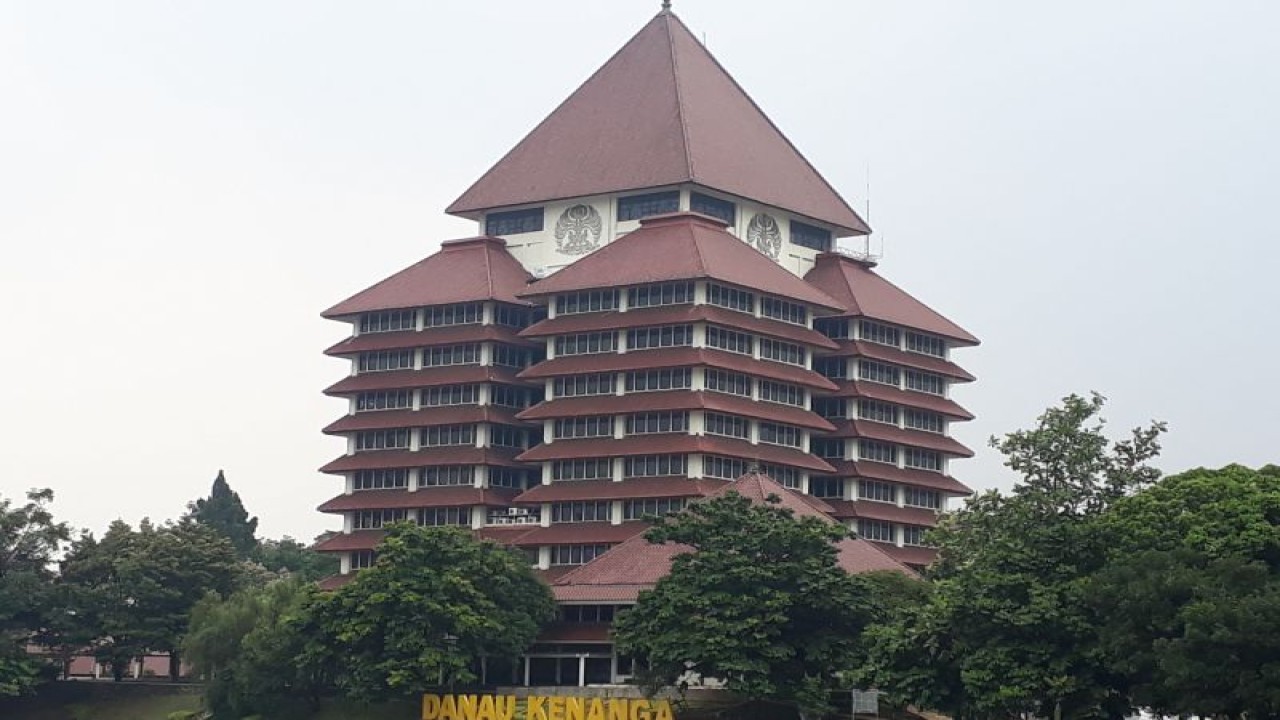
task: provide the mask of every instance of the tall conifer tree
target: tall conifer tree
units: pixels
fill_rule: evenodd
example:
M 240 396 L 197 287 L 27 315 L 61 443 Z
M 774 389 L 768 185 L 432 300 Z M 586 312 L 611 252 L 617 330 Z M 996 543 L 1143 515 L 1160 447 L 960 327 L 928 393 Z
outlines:
M 250 517 L 238 494 L 231 489 L 225 478 L 223 471 L 219 470 L 208 497 L 198 499 L 188 505 L 188 517 L 215 530 L 230 540 L 238 555 L 246 560 L 257 546 L 258 541 L 255 535 L 258 522 L 257 517 Z

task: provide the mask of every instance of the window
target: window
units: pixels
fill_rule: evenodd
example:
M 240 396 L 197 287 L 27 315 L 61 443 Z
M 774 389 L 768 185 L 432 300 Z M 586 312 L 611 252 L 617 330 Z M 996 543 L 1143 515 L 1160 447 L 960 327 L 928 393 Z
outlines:
M 357 411 L 369 411 L 403 409 L 412 407 L 412 392 L 407 390 L 369 392 L 361 393 L 357 396 L 356 407 Z
M 480 346 L 476 344 L 460 345 L 429 348 L 425 350 L 423 359 L 424 367 L 459 365 L 471 365 L 480 363 Z
M 584 502 L 565 502 L 553 504 L 551 520 L 556 523 L 596 522 L 607 522 L 611 520 L 611 511 L 612 503 L 608 501 L 586 501 Z
M 946 358 L 946 344 L 944 340 L 938 337 L 911 331 L 906 331 L 906 347 L 908 351 L 942 358 Z
M 745 439 L 749 439 L 749 424 L 747 420 L 740 417 L 709 412 L 704 414 L 704 427 L 707 434 Z
M 811 454 L 828 459 L 844 459 L 846 456 L 846 444 L 843 438 L 825 438 L 813 437 L 810 442 Z
M 350 553 L 350 570 L 355 571 L 372 567 L 376 564 L 377 555 L 375 551 L 368 550 L 358 551 Z
M 488 446 L 493 447 L 504 447 L 522 449 L 530 447 L 530 434 L 525 430 L 501 425 L 489 424 Z
M 555 461 L 552 466 L 552 480 L 579 480 L 612 479 L 612 459 L 575 460 Z
M 941 454 L 936 452 L 912 448 L 907 448 L 904 454 L 904 464 L 906 467 L 941 472 L 943 468 L 943 460 Z
M 844 497 L 845 485 L 844 479 L 835 477 L 827 477 L 811 477 L 809 485 L 809 494 L 814 497 L 840 499 Z
M 713 348 L 717 348 L 744 355 L 753 355 L 753 339 L 751 335 L 733 331 L 714 326 L 708 326 L 706 330 L 706 345 Z
M 364 470 L 356 472 L 353 478 L 353 490 L 359 491 L 364 490 L 391 489 L 407 488 L 408 482 L 408 469 L 381 469 L 379 470 Z
M 941 509 L 942 505 L 942 500 L 940 492 L 932 490 L 909 486 L 904 488 L 904 504 L 908 506 L 919 507 L 933 509 Z
M 618 306 L 618 291 L 615 289 L 580 292 L 557 296 L 555 304 L 557 315 L 566 315 L 616 310 Z
M 560 607 L 560 621 L 568 623 L 609 623 L 613 621 L 615 614 L 615 608 L 611 605 L 566 605 Z
M 689 412 L 651 412 L 629 415 L 626 419 L 626 435 L 633 435 L 667 433 L 683 433 L 688 431 L 689 423 Z
M 858 418 L 897 426 L 899 417 L 899 410 L 896 405 L 868 399 L 859 399 L 858 404 Z
M 419 515 L 418 521 L 420 525 L 429 526 L 464 525 L 469 527 L 472 522 L 471 518 L 472 512 L 472 507 L 439 507 L 437 508 L 424 508 L 418 511 Z
M 848 362 L 846 358 L 842 357 L 825 357 L 823 358 L 815 358 L 814 363 L 814 370 L 826 378 L 836 380 L 847 379 L 848 375 Z
M 360 334 L 390 332 L 416 329 L 416 311 L 410 310 L 395 310 L 382 312 L 364 314 L 360 317 L 359 330 Z
M 544 224 L 544 211 L 542 207 L 519 210 L 491 213 L 486 215 L 486 234 L 493 236 L 509 235 L 542 231 Z
M 755 305 L 755 299 L 753 293 L 717 284 L 709 284 L 707 302 L 709 304 L 747 313 L 754 313 Z
M 874 343 L 894 347 L 899 347 L 899 332 L 896 328 L 880 323 L 862 319 L 859 326 L 859 333 L 860 339 Z
M 420 472 L 420 486 L 425 487 L 456 486 L 473 486 L 475 482 L 475 466 L 467 465 L 457 466 L 434 466 L 422 468 Z
M 713 369 L 706 369 L 704 377 L 705 390 L 746 397 L 750 397 L 752 393 L 750 378 L 744 374 L 736 373 Z
M 769 464 L 761 464 L 760 471 L 774 480 L 783 486 L 790 489 L 799 489 L 801 482 L 801 472 L 793 468 Z
M 903 526 L 903 544 L 911 546 L 926 546 L 925 539 L 928 529 L 924 527 L 914 526 Z
M 625 388 L 627 392 L 638 392 L 659 391 L 677 389 L 687 389 L 691 387 L 692 370 L 688 368 L 677 368 L 673 369 L 628 372 L 626 376 Z
M 858 360 L 858 375 L 860 379 L 898 387 L 900 379 L 900 370 L 894 366 L 870 360 Z
M 720 219 L 727 225 L 732 226 L 736 221 L 736 207 L 734 203 L 729 201 L 692 191 L 690 199 L 690 210 Z
M 765 296 L 761 301 L 761 314 L 766 317 L 797 325 L 807 326 L 807 317 L 806 310 L 803 305 Z
M 848 405 L 846 400 L 842 398 L 821 397 L 813 399 L 813 412 L 824 418 L 831 419 L 843 419 L 847 418 L 847 413 Z
M 939 375 L 920 371 L 906 370 L 906 385 L 908 389 L 940 396 L 945 395 L 946 381 Z
M 862 479 L 859 481 L 858 490 L 858 498 L 863 499 L 881 502 L 896 503 L 896 486 L 890 483 Z
M 904 425 L 908 428 L 927 431 L 940 434 L 944 432 L 945 422 L 942 415 L 932 412 L 907 408 L 904 413 Z
M 686 498 L 651 498 L 640 500 L 629 500 L 624 503 L 623 520 L 640 520 L 651 516 L 662 517 L 683 510 L 686 504 Z
M 565 397 L 603 395 L 611 395 L 615 393 L 616 383 L 616 376 L 612 374 L 595 374 L 593 375 L 581 375 L 555 378 L 553 385 L 553 392 L 555 397 Z
M 605 353 L 613 352 L 617 349 L 616 340 L 616 333 L 612 332 L 594 333 L 557 336 L 555 340 L 555 355 L 560 356 Z
M 857 534 L 864 539 L 873 541 L 893 543 L 895 535 L 893 525 L 887 522 L 863 519 L 859 519 L 857 526 Z
M 694 284 L 690 282 L 676 282 L 642 286 L 629 289 L 628 308 L 632 309 L 648 307 L 693 303 L 694 297 Z
M 533 355 L 530 350 L 513 347 L 497 343 L 493 346 L 492 365 L 519 368 L 525 368 L 532 364 Z
M 481 324 L 483 317 L 483 303 L 466 303 L 431 307 L 425 308 L 425 326 L 430 327 L 450 326 L 468 324 Z
M 537 402 L 534 391 L 529 389 L 512 387 L 512 386 L 493 384 L 490 388 L 490 404 L 495 405 L 514 408 L 525 408 L 529 407 Z
M 792 220 L 790 224 L 791 243 L 823 252 L 830 251 L 832 242 L 832 233 L 827 230 L 800 222 Z
M 767 360 L 795 365 L 803 367 L 807 365 L 807 355 L 805 349 L 799 345 L 766 338 L 760 338 L 760 358 Z
M 703 456 L 703 475 L 706 477 L 735 480 L 747 472 L 747 463 L 742 460 L 716 456 Z
M 592 416 L 585 417 L 558 419 L 554 421 L 553 434 L 554 439 L 566 439 L 596 437 L 612 437 L 614 433 L 614 416 Z
M 591 561 L 608 550 L 611 545 L 603 544 L 589 544 L 587 545 L 559 545 L 551 547 L 551 565 L 580 565 Z
M 638 220 L 648 216 L 677 212 L 679 208 L 679 191 L 665 191 L 618 198 L 618 221 Z
M 629 330 L 627 336 L 627 350 L 633 350 L 692 345 L 692 325 L 663 327 L 643 328 Z
M 391 350 L 385 351 L 360 353 L 357 362 L 358 371 L 362 373 L 388 371 L 414 368 L 415 350 Z
M 433 407 L 470 404 L 477 404 L 479 400 L 479 385 L 448 385 L 422 389 L 421 403 L 425 407 Z
M 869 440 L 863 439 L 858 442 L 859 452 L 859 459 L 894 464 L 897 462 L 897 449 L 895 445 Z
M 420 432 L 420 445 L 424 447 L 473 445 L 475 441 L 475 425 L 471 424 L 464 425 L 447 425 L 422 428 Z
M 499 487 L 517 489 L 525 489 L 531 487 L 539 478 L 536 471 L 520 470 L 488 466 L 488 487 Z
M 759 400 L 801 407 L 805 407 L 805 391 L 798 386 L 762 380 L 759 383 Z
M 496 324 L 520 329 L 524 328 L 531 324 L 531 313 L 528 309 L 514 307 L 512 306 L 499 303 L 494 305 L 494 321 Z
M 407 449 L 410 444 L 410 430 L 403 429 L 391 429 L 360 432 L 356 434 L 356 451 L 392 449 Z
M 802 431 L 797 427 L 766 422 L 760 422 L 759 427 L 759 441 L 763 443 L 800 448 L 802 441 Z
M 650 455 L 629 457 L 625 458 L 624 477 L 644 477 L 677 475 L 682 476 L 687 475 L 687 455 Z
M 849 323 L 847 318 L 816 318 L 814 321 L 814 329 L 831 339 L 842 340 L 849 339 L 850 335 Z
M 393 523 L 407 520 L 407 511 L 402 509 L 394 510 L 364 510 L 353 513 L 353 529 L 378 529 Z

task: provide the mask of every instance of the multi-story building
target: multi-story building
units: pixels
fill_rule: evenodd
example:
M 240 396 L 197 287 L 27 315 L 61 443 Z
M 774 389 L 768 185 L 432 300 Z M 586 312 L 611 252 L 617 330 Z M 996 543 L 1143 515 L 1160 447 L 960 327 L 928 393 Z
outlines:
M 951 423 L 973 417 L 950 398 L 952 385 L 974 379 L 950 360 L 953 349 L 978 343 L 974 337 L 878 275 L 870 257 L 842 252 L 838 239 L 866 235 L 871 230 L 755 105 L 672 12 L 662 11 L 447 210 L 477 222 L 479 237 L 445 242 L 440 251 L 331 308 L 324 316 L 351 323 L 352 335 L 326 352 L 351 360 L 351 374 L 325 391 L 348 400 L 348 413 L 325 430 L 346 439 L 347 452 L 322 470 L 345 478 L 344 491 L 319 509 L 343 516 L 343 530 L 319 547 L 342 557 L 342 573 L 331 586 L 371 563 L 383 524 L 406 519 L 429 525 L 460 525 L 523 550 L 555 588 L 565 614 L 524 665 L 524 682 L 606 682 L 628 674 L 608 644 L 607 620 L 666 570 L 670 559 L 642 543 L 645 521 L 727 488 L 776 488 L 796 508 L 846 523 L 858 532 L 842 560 L 850 570 L 926 565 L 932 557 L 923 537 L 949 499 L 970 491 L 950 474 L 951 460 L 972 454 L 950 436 Z

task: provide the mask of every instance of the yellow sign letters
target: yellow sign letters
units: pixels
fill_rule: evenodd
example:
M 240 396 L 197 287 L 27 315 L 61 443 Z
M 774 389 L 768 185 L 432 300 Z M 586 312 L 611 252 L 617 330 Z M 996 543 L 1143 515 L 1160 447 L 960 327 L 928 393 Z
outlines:
M 651 700 L 639 698 L 599 698 L 564 696 L 529 696 L 524 699 L 524 717 L 528 720 L 674 720 L 669 700 Z M 512 695 L 441 695 L 427 694 L 423 696 L 421 720 L 514 720 L 520 698 Z

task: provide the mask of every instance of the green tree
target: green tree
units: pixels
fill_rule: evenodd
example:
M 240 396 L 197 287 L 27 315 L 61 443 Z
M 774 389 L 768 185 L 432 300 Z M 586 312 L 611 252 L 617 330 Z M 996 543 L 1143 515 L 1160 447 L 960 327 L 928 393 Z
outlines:
M 185 655 L 197 673 L 206 678 L 206 705 L 217 718 L 238 718 L 255 715 L 281 719 L 307 716 L 329 685 L 330 670 L 313 666 L 304 661 L 307 643 L 314 642 L 318 631 L 311 622 L 310 606 L 317 591 L 312 583 L 295 577 L 277 580 L 263 587 L 245 588 L 226 598 L 210 593 L 193 608 L 190 631 L 184 642 Z
M 844 572 L 838 565 L 837 543 L 849 536 L 841 525 L 812 517 L 798 518 L 777 504 L 777 497 L 760 506 L 733 492 L 695 505 L 649 530 L 645 538 L 654 543 L 679 543 L 693 550 L 676 556 L 670 573 L 615 622 L 615 637 L 621 651 L 635 654 L 644 665 L 648 686 L 682 686 L 693 675 L 725 681 L 728 689 L 746 699 L 786 703 L 804 714 L 818 715 L 828 708 L 829 692 L 836 686 L 837 672 L 855 665 L 862 631 L 873 616 L 874 581 Z
M 85 634 L 92 634 L 96 655 L 111 664 L 118 680 L 130 659 L 146 651 L 170 653 L 170 678 L 176 681 L 179 677 L 181 645 L 193 606 L 209 591 L 225 595 L 232 591 L 240 566 L 230 542 L 209 527 L 186 520 L 178 523 L 157 527 L 144 520 L 136 531 L 117 520 L 99 542 L 87 533 L 74 544 L 61 569 L 69 595 L 79 601 L 76 613 Z
M 1099 416 L 1105 400 L 1096 394 L 1089 398 L 1073 396 L 1041 415 L 1035 427 L 991 441 L 1021 478 L 1010 495 L 992 491 L 972 498 L 963 509 L 945 518 L 932 537 L 941 554 L 931 573 L 934 587 L 924 605 L 904 608 L 899 617 L 875 635 L 863 676 L 899 701 L 967 717 L 1030 715 L 1056 718 L 1122 714 L 1128 707 L 1124 678 L 1116 676 L 1102 658 L 1096 629 L 1101 623 L 1088 599 L 1088 579 L 1106 563 L 1106 541 L 1097 533 L 1100 520 L 1117 501 L 1157 480 L 1160 474 L 1147 463 L 1158 454 L 1163 423 L 1133 430 L 1127 438 L 1112 443 Z
M 444 681 L 465 683 L 477 680 L 475 669 L 483 659 L 493 662 L 515 661 L 534 640 L 542 624 L 553 617 L 556 609 L 549 590 L 519 554 L 491 542 L 477 540 L 466 529 L 393 525 L 380 546 L 376 565 L 359 573 L 348 585 L 315 601 L 312 613 L 321 640 L 312 643 L 304 658 L 313 667 L 341 666 L 337 686 L 356 699 L 377 699 L 398 695 L 415 695 Z
M 58 609 L 53 601 L 52 572 L 54 557 L 71 534 L 66 523 L 55 522 L 48 506 L 53 500 L 53 491 L 46 489 L 27 492 L 25 504 L 17 505 L 9 498 L 0 497 L 0 697 L 30 692 L 39 681 L 41 664 L 25 654 L 25 644 L 47 628 Z
M 1109 562 L 1089 586 L 1102 626 L 1103 649 L 1114 672 L 1128 678 L 1135 704 L 1168 715 L 1275 717 L 1280 715 L 1280 475 L 1271 467 L 1258 471 L 1234 464 L 1219 470 L 1199 469 L 1172 476 L 1133 497 L 1118 501 L 1101 526 L 1109 548 Z
M 259 544 L 255 535 L 259 519 L 249 516 L 238 494 L 231 489 L 225 478 L 223 471 L 219 470 L 208 497 L 198 499 L 188 505 L 188 512 L 186 517 L 215 530 L 231 542 L 239 557 L 243 559 L 248 559 Z
M 268 539 L 262 541 L 254 551 L 251 558 L 273 573 L 287 573 L 307 580 L 314 581 L 336 574 L 339 570 L 339 559 L 331 554 L 319 553 L 288 535 L 279 540 Z

